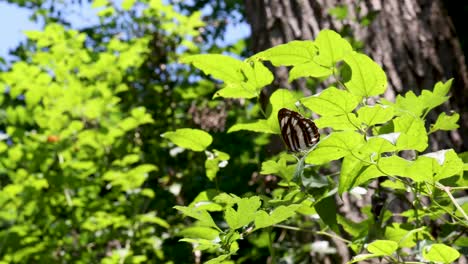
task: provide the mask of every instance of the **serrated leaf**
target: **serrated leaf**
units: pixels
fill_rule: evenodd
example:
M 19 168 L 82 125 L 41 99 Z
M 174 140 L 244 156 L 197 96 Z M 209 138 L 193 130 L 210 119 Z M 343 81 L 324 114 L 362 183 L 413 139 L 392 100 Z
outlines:
M 240 72 L 243 62 L 229 56 L 218 54 L 199 54 L 183 57 L 180 61 L 183 63 L 191 64 L 197 68 L 203 71 L 205 74 L 210 75 L 217 79 L 222 80 L 226 82 L 232 82 L 236 83 L 244 81 L 244 77 Z
M 332 30 L 321 30 L 314 42 L 318 48 L 319 52 L 318 56 L 314 58 L 315 62 L 323 66 L 330 68 L 334 67 L 336 63 L 344 58 L 346 54 L 352 51 L 352 48 L 348 41 L 341 37 L 339 34 Z
M 214 201 L 219 204 L 226 204 L 226 206 L 231 206 L 238 202 L 241 198 L 233 194 L 221 193 L 213 198 L 213 202 Z
M 351 78 L 345 85 L 350 92 L 355 95 L 361 97 L 365 97 L 376 96 L 384 93 L 386 89 L 387 83 L 387 78 L 384 72 L 381 67 L 366 55 L 354 52 L 350 52 L 345 55 L 344 60 L 348 65 L 351 69 L 352 73 Z
M 454 113 L 450 116 L 446 115 L 445 112 L 441 112 L 443 113 L 440 113 L 435 123 L 436 124 L 431 125 L 429 134 L 438 130 L 443 130 L 448 131 L 453 130 L 459 128 L 459 126 L 457 123 L 460 117 L 458 113 Z
M 287 180 L 287 182 L 291 180 L 294 174 L 295 169 L 295 165 L 287 165 L 287 162 L 288 156 L 283 154 L 277 162 L 273 160 L 269 160 L 262 163 L 262 169 L 260 173 L 264 175 L 269 174 L 276 174 L 282 178 Z
M 367 250 L 372 253 L 376 254 L 380 256 L 391 256 L 398 248 L 398 243 L 395 242 L 390 240 L 376 240 L 371 243 L 367 246 Z
M 244 98 L 248 99 L 256 97 L 260 94 L 259 93 L 263 87 L 270 84 L 273 80 L 273 75 L 270 70 L 266 67 L 259 61 L 252 61 L 254 62 L 247 63 L 243 62 L 240 66 L 241 66 L 240 70 L 243 76 L 244 77 L 242 81 L 227 81 L 225 87 L 215 93 L 214 98 L 218 97 L 231 98 Z
M 396 118 L 393 120 L 394 128 L 394 132 L 402 132 L 399 138 L 396 145 L 398 150 L 409 150 L 414 149 L 421 152 L 425 150 L 428 146 L 428 138 L 424 124 L 424 121 L 420 119 L 407 114 Z
M 212 136 L 206 132 L 202 130 L 196 129 L 185 128 L 179 129 L 173 132 L 167 132 L 161 135 L 163 137 L 168 139 L 172 142 L 180 147 L 186 148 L 195 151 L 202 151 L 206 149 L 212 142 Z
M 237 201 L 237 210 L 231 207 L 226 208 L 225 215 L 226 221 L 231 229 L 237 229 L 247 225 L 251 222 L 254 221 L 257 210 L 261 204 L 260 198 L 256 196 L 248 198 L 243 198 Z
M 377 124 L 381 124 L 385 123 L 393 118 L 394 114 L 394 112 L 393 108 L 388 106 L 379 105 L 369 106 L 370 105 L 362 107 L 361 108 L 357 110 L 358 118 L 360 122 L 365 124 L 368 126 L 372 126 Z
M 423 250 L 423 258 L 429 261 L 447 263 L 451 263 L 460 257 L 460 253 L 455 249 L 446 245 L 442 244 L 432 244 L 432 245 L 424 247 Z
M 450 79 L 446 82 L 445 83 L 441 82 L 440 81 L 435 84 L 433 91 L 434 94 L 440 96 L 446 96 L 448 93 L 452 85 L 453 79 L 454 78 Z
M 346 91 L 337 89 L 336 87 L 329 87 L 317 95 L 315 95 L 301 99 L 301 103 L 305 106 L 310 109 L 314 112 L 322 116 L 332 116 L 341 115 L 349 113 L 355 109 L 359 103 L 359 99 L 357 97 Z
M 331 134 L 320 142 L 315 150 L 311 151 L 306 158 L 306 163 L 313 164 L 323 164 L 323 163 L 338 159 L 351 154 L 356 148 L 365 143 L 363 136 L 356 132 L 352 131 L 346 131 L 342 132 L 336 132 Z
M 425 109 L 424 112 L 425 114 L 434 108 L 442 104 L 447 101 L 448 101 L 449 97 L 447 96 L 441 96 L 437 95 L 430 91 L 426 90 L 422 90 L 420 97 L 420 99 Z

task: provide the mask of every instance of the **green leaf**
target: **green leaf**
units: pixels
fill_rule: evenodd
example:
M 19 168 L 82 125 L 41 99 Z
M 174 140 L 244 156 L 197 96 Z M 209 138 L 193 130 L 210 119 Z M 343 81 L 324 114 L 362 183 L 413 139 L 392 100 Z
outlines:
M 141 214 L 138 216 L 138 220 L 144 223 L 151 223 L 156 224 L 162 227 L 169 229 L 170 227 L 170 226 L 167 222 L 167 221 L 161 218 L 156 216 L 156 212 L 149 212 L 145 214 Z
M 443 179 L 448 178 L 454 175 L 462 175 L 463 171 L 464 162 L 459 158 L 457 154 L 453 149 L 443 150 L 426 154 L 422 156 L 434 159 L 433 165 L 435 174 L 434 177 L 434 181 L 439 181 Z
M 420 99 L 425 109 L 424 112 L 426 114 L 431 110 L 449 100 L 449 96 L 441 96 L 437 95 L 430 91 L 426 90 L 422 90 L 420 97 Z
M 269 214 L 263 210 L 257 211 L 255 219 L 255 230 L 266 227 L 271 226 L 284 221 L 293 216 L 296 214 L 296 210 L 302 206 L 299 204 L 294 204 L 287 206 L 281 205 L 276 208 Z
M 280 132 L 278 118 L 278 113 L 281 108 L 285 108 L 293 110 L 296 109 L 295 103 L 298 101 L 297 97 L 294 93 L 287 89 L 277 89 L 270 97 L 270 102 L 272 106 L 271 113 L 268 118 L 268 122 L 269 126 L 275 130 L 279 134 Z
M 278 115 L 278 111 L 282 108 L 294 109 L 295 107 L 296 98 L 292 92 L 286 89 L 277 89 L 270 97 L 270 102 L 272 106 L 271 114 L 269 115 L 268 119 L 261 119 L 257 121 L 252 123 L 242 124 L 236 124 L 231 127 L 228 131 L 228 133 L 235 132 L 241 130 L 247 130 L 256 132 L 280 134 L 279 124 L 277 116 Z
M 331 134 L 320 142 L 318 144 L 316 149 L 310 152 L 306 159 L 306 163 L 313 164 L 322 164 L 334 160 L 339 159 L 345 156 L 352 154 L 354 150 L 360 146 L 365 143 L 363 136 L 356 132 L 352 131 L 345 131 L 343 132 L 336 132 Z
M 395 110 L 396 110 L 400 112 L 400 116 L 403 112 L 403 114 L 412 113 L 416 116 L 419 117 L 421 116 L 423 112 L 425 107 L 423 103 L 420 98 L 421 97 L 416 96 L 413 91 L 408 91 L 404 96 L 400 95 L 397 95 L 397 96 L 394 103 L 383 100 L 386 104 L 395 106 Z
M 393 107 L 386 106 L 382 105 L 377 105 L 371 106 L 367 105 L 357 110 L 358 118 L 358 120 L 362 123 L 366 124 L 368 126 L 372 126 L 377 124 L 381 124 L 385 123 L 393 118 L 394 114 L 394 112 Z
M 317 95 L 312 96 L 301 99 L 302 104 L 310 109 L 314 112 L 322 116 L 333 116 L 346 114 L 352 112 L 356 108 L 359 103 L 359 98 L 346 91 L 337 89 L 336 87 L 329 87 Z
M 424 124 L 424 121 L 418 118 L 416 118 L 408 114 L 398 117 L 393 120 L 394 128 L 394 132 L 401 132 L 401 134 L 397 141 L 397 146 L 396 144 L 398 150 L 409 150 L 414 149 L 421 152 L 425 150 L 428 146 L 428 138 Z
M 268 160 L 262 163 L 261 171 L 260 173 L 264 175 L 271 174 L 276 174 L 282 178 L 287 180 L 287 182 L 291 180 L 294 174 L 295 168 L 295 164 L 291 165 L 287 165 L 288 160 L 289 161 L 296 161 L 293 157 L 291 160 L 291 155 L 281 155 L 280 159 L 277 162 L 273 160 Z
M 232 254 L 222 254 L 215 258 L 209 260 L 203 263 L 206 264 L 217 264 L 226 263 L 225 260 L 227 260 L 230 256 Z
M 435 132 L 435 131 L 439 130 L 443 130 L 448 131 L 453 130 L 459 128 L 459 126 L 457 123 L 460 117 L 458 113 L 454 113 L 453 112 L 451 116 L 446 115 L 444 112 L 440 113 L 435 123 L 431 125 L 429 133 Z
M 206 132 L 202 130 L 196 129 L 182 128 L 184 129 L 178 129 L 173 132 L 167 132 L 161 135 L 163 137 L 168 139 L 175 144 L 181 147 L 195 151 L 202 151 L 206 149 L 212 142 L 212 136 Z
M 391 256 L 398 248 L 398 243 L 395 242 L 390 240 L 376 240 L 371 243 L 367 246 L 367 250 L 370 252 L 380 256 Z
M 223 206 L 217 203 L 213 202 L 214 198 L 214 196 L 218 194 L 218 191 L 214 189 L 209 189 L 199 193 L 194 200 L 190 203 L 189 207 L 192 207 L 211 212 L 217 211 L 221 211 L 225 208 Z
M 441 82 L 437 82 L 434 87 L 433 92 L 435 95 L 440 96 L 446 96 L 448 93 L 452 85 L 453 79 L 454 78 L 450 79 L 446 82 L 445 83 Z
M 363 162 L 360 160 L 350 155 L 345 157 L 344 157 L 340 174 L 339 181 L 339 187 L 338 192 L 340 195 L 349 190 L 353 187 L 353 183 L 356 179 L 357 177 L 360 173 L 363 167 Z
M 297 65 L 309 62 L 316 56 L 317 52 L 317 48 L 312 41 L 307 40 L 305 41 L 292 41 L 285 44 L 278 45 L 256 54 L 249 59 L 254 61 L 255 59 L 264 60 L 270 61 L 274 66 L 288 66 Z
M 244 75 L 247 79 L 247 82 L 257 89 L 259 90 L 267 85 L 271 84 L 272 80 L 273 82 L 274 77 L 270 70 L 266 67 L 261 62 L 257 61 L 252 61 L 254 62 L 247 63 L 243 63 L 241 68 Z
M 211 240 L 197 238 L 197 239 L 188 238 L 184 238 L 179 240 L 180 242 L 184 242 L 191 243 L 193 246 L 194 250 L 207 251 L 211 251 L 209 252 L 220 250 L 220 247 L 221 245 L 215 241 Z M 214 263 L 218 263 L 216 262 L 211 262 Z M 223 256 L 225 255 L 220 255 Z
M 288 81 L 291 82 L 296 79 L 303 77 L 310 77 L 321 78 L 329 76 L 333 73 L 333 69 L 327 68 L 313 61 L 312 62 L 308 62 L 294 66 L 290 71 Z
M 220 168 L 224 168 L 227 164 L 227 162 L 230 158 L 228 154 L 217 150 L 213 150 L 213 153 L 207 151 L 207 158 L 205 162 L 206 176 L 207 174 L 208 179 L 212 181 L 216 176 L 216 175 Z
M 337 218 L 338 223 L 342 226 L 344 230 L 348 233 L 354 238 L 361 238 L 365 236 L 369 233 L 369 222 L 372 220 L 366 220 L 358 222 L 354 222 L 351 220 L 339 214 L 338 213 Z
M 199 238 L 209 240 L 214 240 L 219 236 L 220 232 L 217 230 L 210 227 L 197 226 L 193 226 L 191 227 L 187 227 L 181 230 L 178 235 L 180 235 L 189 238 Z
M 337 216 L 338 212 L 337 211 L 336 202 L 333 195 L 330 195 L 326 197 L 317 202 L 314 206 L 318 214 L 324 223 L 330 227 L 334 232 L 339 233 L 338 223 L 337 220 Z
M 451 263 L 452 263 L 457 259 L 460 257 L 460 253 L 455 249 L 446 245 L 442 244 L 432 244 L 432 245 L 424 247 L 423 250 L 423 256 L 426 260 L 434 262 Z
M 351 69 L 352 73 L 351 79 L 344 84 L 350 92 L 355 95 L 361 97 L 365 97 L 376 96 L 384 93 L 386 89 L 387 83 L 387 78 L 384 71 L 382 70 L 380 66 L 367 56 L 366 55 L 354 52 L 348 52 L 345 57 L 344 60 L 348 65 Z
M 393 223 L 390 225 L 386 226 L 385 231 L 385 235 L 383 236 L 387 239 L 390 240 L 397 242 L 400 248 L 405 247 L 410 248 L 416 245 L 416 232 L 410 232 L 413 230 L 405 228 L 404 224 L 397 223 Z
M 237 201 L 237 210 L 231 207 L 228 207 L 225 212 L 225 217 L 226 221 L 231 229 L 237 229 L 247 225 L 255 219 L 256 213 L 261 204 L 260 198 L 257 196 L 247 198 L 243 198 Z
M 207 211 L 189 207 L 179 206 L 174 206 L 175 209 L 181 212 L 185 215 L 193 218 L 199 220 L 199 224 L 202 226 L 212 227 L 220 231 L 221 231 L 217 226 L 213 220 L 211 216 Z
M 242 66 L 243 62 L 228 56 L 217 54 L 200 54 L 198 55 L 194 55 L 183 57 L 180 61 L 188 64 L 190 63 L 208 75 L 212 75 L 214 78 L 222 80 L 226 82 L 232 82 L 236 83 L 244 81 L 244 77 L 240 71 Z
M 416 182 L 432 181 L 433 170 L 432 161 L 430 158 L 422 156 L 418 157 L 415 161 L 410 161 L 397 156 L 390 156 L 381 158 L 378 163 L 380 168 L 385 174 L 389 175 L 405 177 L 410 178 Z
M 257 97 L 259 93 L 263 87 L 270 84 L 273 80 L 273 76 L 271 72 L 262 63 L 257 61 L 255 61 L 248 63 L 241 63 L 241 72 L 244 78 L 242 81 L 231 81 L 227 82 L 225 88 L 222 89 L 215 93 L 214 98 L 218 97 L 231 98 L 245 98 L 247 99 Z
M 262 119 L 252 123 L 238 124 L 233 125 L 233 126 L 228 129 L 227 133 L 238 132 L 236 131 L 244 130 L 262 133 L 269 133 L 274 134 L 278 133 L 278 131 L 272 128 L 269 124 L 267 120 Z
M 392 144 L 392 141 L 384 137 L 387 135 L 378 135 L 380 136 L 371 137 L 367 139 L 366 145 L 362 148 L 364 153 L 370 155 L 375 156 L 378 158 L 381 153 L 387 152 L 391 152 L 395 151 L 396 148 L 394 144 Z M 396 138 L 395 141 L 396 143 Z
M 333 116 L 323 116 L 318 119 L 314 120 L 315 124 L 320 128 L 324 128 L 326 127 L 331 128 L 336 131 L 343 130 L 341 131 L 351 130 L 355 131 L 359 126 L 359 121 L 354 113 L 346 113 L 348 114 Z
M 339 34 L 332 30 L 321 30 L 318 35 L 314 42 L 318 48 L 319 52 L 318 56 L 314 58 L 315 62 L 321 65 L 329 68 L 333 68 L 337 62 L 343 59 L 345 55 L 351 52 L 352 48 L 348 41 L 341 37 Z

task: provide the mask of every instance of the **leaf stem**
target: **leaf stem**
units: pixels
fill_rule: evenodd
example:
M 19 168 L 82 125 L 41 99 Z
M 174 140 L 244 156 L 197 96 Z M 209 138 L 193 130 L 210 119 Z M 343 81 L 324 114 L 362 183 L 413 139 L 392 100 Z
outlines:
M 451 187 L 445 186 L 440 183 L 437 182 L 436 185 L 436 187 L 442 190 L 448 195 L 452 202 L 455 206 L 459 212 L 460 212 L 467 222 L 468 224 L 468 216 L 456 201 L 452 194 L 451 193 Z

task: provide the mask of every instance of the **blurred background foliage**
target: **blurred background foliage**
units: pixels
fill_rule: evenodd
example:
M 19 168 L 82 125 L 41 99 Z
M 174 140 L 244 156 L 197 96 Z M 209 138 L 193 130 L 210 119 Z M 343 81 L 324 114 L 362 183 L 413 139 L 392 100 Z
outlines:
M 202 53 L 226 53 L 241 57 L 248 55 L 248 38 L 230 45 L 223 44 L 228 23 L 244 23 L 242 0 L 167 1 L 155 0 L 92 1 L 92 6 L 98 9 L 99 23 L 85 28 L 76 28 L 67 18 L 74 6 L 84 5 L 84 0 L 67 1 L 45 0 L 10 0 L 6 2 L 32 10 L 32 19 L 43 25 L 43 31 L 26 32 L 28 39 L 11 51 L 13 61 L 5 65 L 0 73 L 0 184 L 0 262 L 5 263 L 194 263 L 196 258 L 189 244 L 179 242 L 178 231 L 191 220 L 182 218 L 172 206 L 188 204 L 202 191 L 216 188 L 239 195 L 250 193 L 268 193 L 275 179 L 259 175 L 260 162 L 280 151 L 280 146 L 271 145 L 269 136 L 247 132 L 225 133 L 230 126 L 262 116 L 257 104 L 248 101 L 212 99 L 218 84 L 198 78 L 200 73 L 176 63 L 182 55 Z M 161 137 L 162 133 L 184 127 L 202 128 L 214 137 L 212 147 L 230 155 L 229 163 L 214 183 L 207 179 L 204 165 L 207 153 L 183 151 Z M 268 235 L 261 233 L 242 242 L 239 262 L 265 262 L 269 255 L 267 248 Z M 451 9 L 460 18 L 467 13 L 467 3 Z M 461 34 L 463 47 L 466 51 L 468 34 Z
M 32 19 L 44 24 L 44 30 L 26 32 L 28 39 L 10 53 L 15 59 L 0 74 L 1 89 L 0 124 L 2 139 L 0 143 L 0 262 L 9 263 L 79 263 L 129 263 L 150 262 L 194 263 L 190 244 L 178 242 L 177 231 L 187 223 L 172 206 L 189 204 L 200 191 L 216 187 L 205 177 L 205 152 L 181 151 L 159 136 L 163 133 L 183 127 L 199 127 L 214 135 L 213 147 L 231 155 L 230 168 L 217 181 L 218 188 L 238 194 L 254 191 L 258 184 L 249 183 L 251 175 L 258 170 L 262 144 L 268 142 L 265 137 L 252 134 L 230 134 L 222 133 L 238 119 L 242 119 L 246 102 L 211 100 L 216 88 L 213 83 L 193 78 L 193 70 L 176 62 L 184 54 L 228 51 L 239 55 L 245 41 L 230 46 L 220 45 L 228 20 L 240 20 L 232 11 L 240 6 L 240 2 L 204 1 L 169 3 L 157 0 L 113 2 L 93 1 L 92 6 L 98 9 L 99 24 L 76 30 L 67 18 L 67 13 L 75 5 L 82 5 L 82 1 L 8 1 L 33 11 Z M 205 15 L 198 11 L 209 7 Z

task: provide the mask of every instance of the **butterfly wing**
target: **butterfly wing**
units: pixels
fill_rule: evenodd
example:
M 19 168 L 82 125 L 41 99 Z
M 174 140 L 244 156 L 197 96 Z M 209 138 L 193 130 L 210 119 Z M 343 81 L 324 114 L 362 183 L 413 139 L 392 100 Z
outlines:
M 309 149 L 319 141 L 320 135 L 316 126 L 314 122 L 310 119 L 304 117 L 300 114 L 294 111 L 282 107 L 278 113 L 278 118 L 280 126 L 282 138 L 285 143 L 290 151 L 294 152 L 298 152 Z

